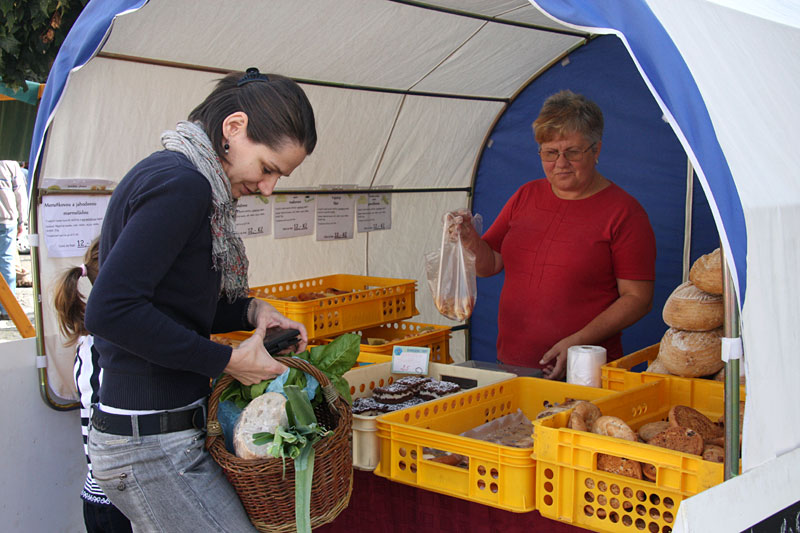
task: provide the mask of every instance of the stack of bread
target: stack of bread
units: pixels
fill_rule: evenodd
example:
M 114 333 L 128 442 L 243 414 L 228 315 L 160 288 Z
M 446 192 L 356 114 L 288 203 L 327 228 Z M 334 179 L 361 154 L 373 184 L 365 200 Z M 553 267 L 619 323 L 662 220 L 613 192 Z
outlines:
M 688 281 L 678 286 L 670 296 L 664 306 L 662 315 L 665 322 L 670 327 L 664 335 L 661 341 L 657 358 L 648 367 L 646 371 L 694 378 L 707 376 L 723 379 L 717 376 L 724 371 L 724 363 L 721 358 L 721 343 L 724 314 L 721 261 L 719 248 L 697 259 L 691 268 Z

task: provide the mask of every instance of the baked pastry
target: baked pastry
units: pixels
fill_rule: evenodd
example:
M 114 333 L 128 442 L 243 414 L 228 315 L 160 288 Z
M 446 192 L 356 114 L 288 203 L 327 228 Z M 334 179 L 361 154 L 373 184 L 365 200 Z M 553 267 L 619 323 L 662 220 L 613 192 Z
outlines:
M 697 432 L 692 429 L 675 426 L 671 427 L 656 435 L 648 441 L 648 444 L 686 453 L 697 455 L 701 455 L 704 448 L 704 443 L 702 438 Z
M 414 393 L 418 392 L 421 386 L 426 383 L 433 381 L 431 377 L 427 377 L 415 375 L 400 378 L 394 382 L 397 383 L 402 384 L 409 387 Z
M 414 394 L 410 387 L 407 385 L 396 382 L 382 387 L 374 387 L 372 394 L 374 399 L 381 403 L 392 404 L 396 404 L 404 402 L 412 398 Z
M 724 448 L 717 445 L 709 444 L 704 447 L 702 454 L 703 460 L 720 463 L 724 463 L 725 453 Z
M 365 398 L 356 398 L 353 402 L 351 409 L 354 415 L 373 416 L 382 412 L 384 404 L 377 402 L 373 397 L 369 397 Z
M 670 427 L 670 423 L 667 421 L 657 421 L 642 425 L 639 429 L 638 432 L 639 437 L 645 442 L 647 442 L 653 438 L 654 436 Z
M 603 471 L 638 479 L 642 479 L 642 472 L 641 463 L 637 461 L 629 459 L 606 454 L 598 453 L 597 458 L 597 469 Z
M 461 390 L 461 388 L 457 383 L 446 381 L 442 381 L 430 380 L 420 386 L 418 393 L 419 397 L 425 400 L 429 400 L 436 399 L 449 394 L 452 394 Z
M 385 404 L 382 408 L 382 412 L 392 412 L 414 406 L 423 403 L 424 401 L 423 399 L 415 396 L 401 403 L 393 404 Z
M 656 467 L 652 464 L 648 463 L 642 463 L 642 473 L 644 478 L 652 481 L 656 481 L 657 471 Z
M 653 362 L 649 364 L 645 371 L 648 372 L 669 375 L 670 373 L 658 357 L 653 361 Z
M 692 282 L 688 281 L 678 286 L 669 296 L 663 308 L 662 315 L 664 322 L 672 328 L 689 331 L 708 331 L 722 326 L 724 319 L 724 308 L 723 301 L 721 296 L 708 293 L 699 289 Z
M 723 292 L 723 285 L 720 248 L 716 248 L 713 252 L 703 255 L 694 262 L 689 273 L 689 280 L 693 282 L 698 288 L 708 293 L 721 295 Z
M 720 370 L 724 365 L 721 356 L 721 347 L 722 327 L 706 332 L 693 332 L 669 328 L 662 338 L 659 348 L 658 358 L 670 374 L 686 377 L 698 377 L 710 375 Z
M 690 407 L 682 405 L 674 405 L 669 412 L 669 421 L 671 425 L 686 428 L 692 429 L 698 433 L 706 442 L 724 436 L 724 432 L 723 428 L 713 422 L 700 412 Z
M 572 407 L 578 400 L 568 398 L 564 400 L 561 404 L 556 403 L 551 405 L 549 402 L 545 402 L 545 408 L 536 415 L 536 419 L 547 417 L 552 415 L 572 408 Z
M 604 415 L 595 420 L 591 427 L 592 432 L 601 435 L 613 437 L 636 442 L 636 433 L 621 419 L 617 417 Z

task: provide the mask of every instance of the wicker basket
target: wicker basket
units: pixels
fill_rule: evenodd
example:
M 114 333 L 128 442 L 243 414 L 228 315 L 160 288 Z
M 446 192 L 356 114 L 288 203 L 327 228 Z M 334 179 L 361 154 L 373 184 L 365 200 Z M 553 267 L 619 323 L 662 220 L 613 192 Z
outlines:
M 227 451 L 217 415 L 219 400 L 222 393 L 234 379 L 226 374 L 215 385 L 208 403 L 208 430 L 206 446 L 212 456 L 221 467 L 237 493 L 251 521 L 257 530 L 263 532 L 288 532 L 296 530 L 295 509 L 295 490 L 294 467 L 291 459 L 286 459 L 285 476 L 283 461 L 275 458 L 252 460 L 241 459 Z M 310 508 L 312 528 L 331 522 L 347 507 L 352 490 L 351 411 L 346 402 L 340 397 L 326 376 L 311 364 L 301 359 L 284 357 L 278 359 L 287 366 L 299 369 L 315 377 L 322 386 L 327 401 L 314 410 L 320 424 L 328 428 L 335 428 L 333 435 L 323 438 L 314 445 L 315 455 Z

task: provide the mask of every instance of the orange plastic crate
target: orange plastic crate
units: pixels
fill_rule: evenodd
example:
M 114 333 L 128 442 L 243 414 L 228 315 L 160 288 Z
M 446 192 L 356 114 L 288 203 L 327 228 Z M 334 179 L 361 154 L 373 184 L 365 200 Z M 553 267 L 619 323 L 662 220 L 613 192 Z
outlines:
M 408 485 L 515 512 L 527 512 L 535 509 L 535 479 L 536 463 L 531 455 L 534 448 L 516 448 L 464 437 L 459 434 L 502 416 L 521 410 L 532 421 L 544 407 L 544 402 L 561 403 L 567 398 L 593 400 L 615 393 L 606 390 L 529 377 L 518 377 L 509 380 L 445 397 L 394 413 L 384 414 L 377 418 L 377 429 L 381 447 L 381 458 L 375 474 Z M 453 453 L 468 457 L 470 466 L 466 469 L 423 459 L 423 451 L 425 447 Z
M 447 326 L 402 321 L 383 324 L 379 326 L 356 331 L 362 337 L 361 352 L 388 356 L 390 357 L 395 346 L 409 346 L 430 348 L 430 362 L 449 364 L 453 362 L 449 352 L 449 341 L 451 334 L 451 328 Z M 380 339 L 387 342 L 384 344 L 375 345 L 363 344 L 367 339 Z M 333 342 L 332 338 L 320 339 L 321 343 Z
M 318 339 L 398 320 L 410 318 L 418 313 L 415 306 L 416 280 L 340 274 L 332 275 L 250 288 L 250 296 L 267 300 L 281 313 L 305 326 L 310 340 Z M 331 287 L 348 293 L 306 301 L 285 301 L 277 298 L 296 296 L 306 292 L 320 292 Z
M 700 456 L 566 428 L 571 410 L 534 422 L 534 456 L 537 462 L 536 483 L 536 509 L 544 516 L 596 531 L 621 532 L 655 531 L 665 533 L 672 530 L 679 505 L 685 499 L 724 481 L 724 464 L 704 461 Z M 704 387 L 686 387 L 676 380 L 662 379 L 595 401 L 603 414 L 621 417 L 634 431 L 646 423 L 666 419 L 672 405 L 688 405 L 700 411 L 712 420 L 716 420 L 724 414 L 724 383 L 708 380 Z M 655 465 L 657 474 L 655 482 L 635 479 L 597 470 L 596 465 L 598 452 Z

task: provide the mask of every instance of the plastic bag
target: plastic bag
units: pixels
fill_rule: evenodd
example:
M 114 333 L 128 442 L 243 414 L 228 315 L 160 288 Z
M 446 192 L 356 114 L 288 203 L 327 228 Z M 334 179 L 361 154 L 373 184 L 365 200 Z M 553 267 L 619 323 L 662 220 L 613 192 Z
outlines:
M 460 224 L 463 219 L 462 215 L 469 215 L 466 211 L 462 214 L 455 212 L 447 213 L 444 218 L 441 248 L 437 251 L 429 252 L 425 257 L 427 280 L 433 296 L 434 304 L 442 315 L 452 320 L 463 321 L 471 316 L 477 296 L 475 262 L 474 254 L 464 247 L 460 238 Z M 481 234 L 482 217 L 474 214 L 471 221 L 477 233 Z

